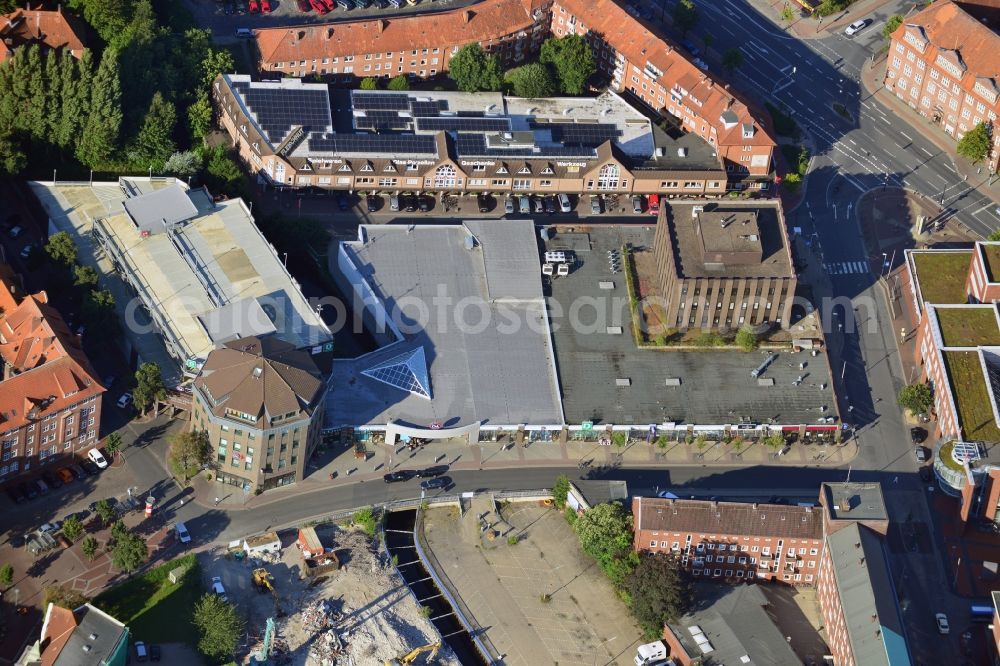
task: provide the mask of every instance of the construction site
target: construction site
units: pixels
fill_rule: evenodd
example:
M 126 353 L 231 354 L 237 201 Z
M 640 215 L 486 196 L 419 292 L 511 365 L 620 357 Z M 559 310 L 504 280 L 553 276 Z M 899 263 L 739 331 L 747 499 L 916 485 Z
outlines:
M 453 666 L 462 664 L 447 645 L 441 645 L 441 638 L 425 611 L 399 576 L 388 554 L 378 551 L 377 542 L 361 532 L 326 524 L 299 530 L 246 538 L 202 555 L 202 564 L 207 588 L 224 595 L 239 608 L 246 621 L 247 633 L 239 651 L 243 664 L 311 666 L 435 664 Z M 223 590 L 215 588 L 215 577 L 219 577 Z

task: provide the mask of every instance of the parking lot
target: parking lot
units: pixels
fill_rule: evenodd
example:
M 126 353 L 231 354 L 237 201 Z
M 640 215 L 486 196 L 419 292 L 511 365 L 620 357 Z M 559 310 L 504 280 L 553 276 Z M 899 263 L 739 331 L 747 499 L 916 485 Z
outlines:
M 444 573 L 486 637 L 510 666 L 552 664 L 631 664 L 641 633 L 596 564 L 582 552 L 572 529 L 559 511 L 533 502 L 508 504 L 499 515 L 492 513 L 486 519 L 505 526 L 499 537 L 492 541 L 482 537 L 475 507 L 461 516 L 446 508 L 429 510 L 425 519 L 425 537 Z M 515 546 L 507 542 L 509 535 L 518 538 Z

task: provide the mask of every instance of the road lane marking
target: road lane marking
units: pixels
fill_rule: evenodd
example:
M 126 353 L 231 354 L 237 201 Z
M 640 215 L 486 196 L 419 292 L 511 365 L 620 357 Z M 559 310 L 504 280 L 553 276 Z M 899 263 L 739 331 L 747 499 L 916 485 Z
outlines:
M 911 141 L 913 139 L 903 132 L 900 132 L 901 137 L 902 136 L 909 141 L 913 142 Z

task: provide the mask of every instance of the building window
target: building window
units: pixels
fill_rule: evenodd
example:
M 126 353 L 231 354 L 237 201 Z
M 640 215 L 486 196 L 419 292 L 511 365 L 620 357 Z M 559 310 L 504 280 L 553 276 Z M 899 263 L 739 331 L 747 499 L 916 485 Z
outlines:
M 617 189 L 619 186 L 620 170 L 617 164 L 605 164 L 600 170 L 597 182 L 598 189 L 603 190 Z
M 456 169 L 451 165 L 445 164 L 438 167 L 435 171 L 433 182 L 433 186 L 439 188 L 453 188 L 456 184 Z

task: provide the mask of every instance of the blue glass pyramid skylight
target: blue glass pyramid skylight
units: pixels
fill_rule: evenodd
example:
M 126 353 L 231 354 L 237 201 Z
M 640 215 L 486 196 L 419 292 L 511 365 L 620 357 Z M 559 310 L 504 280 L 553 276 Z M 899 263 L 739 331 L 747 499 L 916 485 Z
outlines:
M 395 356 L 371 368 L 362 371 L 362 374 L 376 380 L 427 399 L 431 399 L 430 386 L 425 355 L 423 347 L 419 347 Z

